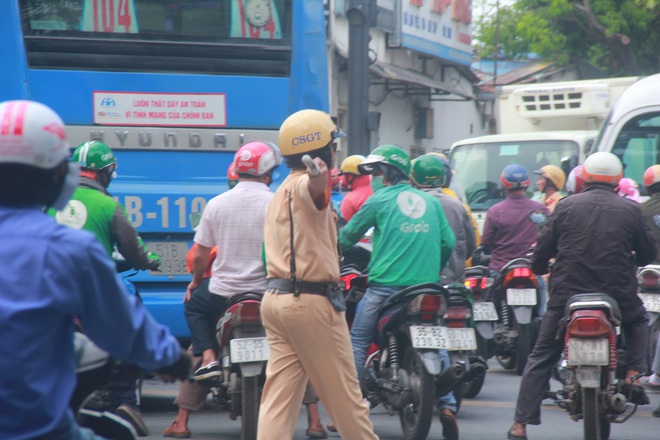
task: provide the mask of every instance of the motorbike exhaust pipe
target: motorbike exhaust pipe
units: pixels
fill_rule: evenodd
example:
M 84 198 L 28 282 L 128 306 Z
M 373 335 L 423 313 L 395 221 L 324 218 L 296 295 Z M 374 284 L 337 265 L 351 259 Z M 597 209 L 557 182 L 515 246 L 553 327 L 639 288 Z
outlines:
M 610 397 L 610 401 L 609 404 L 611 408 L 615 413 L 620 414 L 624 412 L 626 408 L 626 404 L 627 400 L 625 396 L 620 393 L 616 393 Z
M 464 378 L 466 373 L 465 364 L 456 362 L 451 365 L 441 374 L 436 378 L 436 395 L 443 396 L 453 390 Z

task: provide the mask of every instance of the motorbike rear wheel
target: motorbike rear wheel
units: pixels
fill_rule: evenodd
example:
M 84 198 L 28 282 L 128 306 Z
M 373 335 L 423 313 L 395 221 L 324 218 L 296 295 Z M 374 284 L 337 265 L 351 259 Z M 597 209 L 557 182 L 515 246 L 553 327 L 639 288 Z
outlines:
M 463 390 L 462 396 L 466 398 L 475 398 L 480 392 L 483 386 L 485 379 L 485 374 L 465 382 L 462 384 Z
M 582 409 L 584 433 L 584 440 L 601 440 L 601 424 L 599 394 L 600 389 L 592 388 L 582 388 Z
M 241 440 L 256 440 L 257 436 L 257 426 L 258 420 L 260 399 L 259 396 L 258 376 L 254 376 L 252 377 L 244 377 L 241 379 L 242 383 L 241 410 Z
M 405 440 L 423 440 L 427 438 L 431 426 L 435 404 L 434 400 L 435 396 L 435 387 L 433 376 L 429 374 L 415 350 L 410 346 L 406 351 L 404 358 L 403 368 L 408 372 L 411 386 L 411 401 L 399 411 L 400 420 Z

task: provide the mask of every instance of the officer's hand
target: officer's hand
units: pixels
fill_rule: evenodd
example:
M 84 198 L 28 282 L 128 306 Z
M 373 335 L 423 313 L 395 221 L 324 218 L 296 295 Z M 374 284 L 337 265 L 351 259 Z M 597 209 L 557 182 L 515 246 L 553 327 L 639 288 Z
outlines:
M 192 363 L 192 357 L 187 351 L 181 350 L 179 359 L 172 364 L 157 371 L 157 374 L 160 379 L 167 383 L 173 382 L 176 380 L 184 380 L 188 378 L 190 374 Z

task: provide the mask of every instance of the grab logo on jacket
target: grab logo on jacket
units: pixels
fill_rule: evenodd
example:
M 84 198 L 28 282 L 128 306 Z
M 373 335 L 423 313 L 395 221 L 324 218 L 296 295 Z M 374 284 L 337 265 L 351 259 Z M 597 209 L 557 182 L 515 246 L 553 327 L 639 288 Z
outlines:
M 410 191 L 403 191 L 397 195 L 397 203 L 399 208 L 403 214 L 412 219 L 417 219 L 421 217 L 425 214 L 427 206 L 425 200 L 420 195 Z
M 76 229 L 82 229 L 86 222 L 88 215 L 86 207 L 83 203 L 77 200 L 70 200 L 64 209 L 57 212 L 55 218 L 58 223 Z

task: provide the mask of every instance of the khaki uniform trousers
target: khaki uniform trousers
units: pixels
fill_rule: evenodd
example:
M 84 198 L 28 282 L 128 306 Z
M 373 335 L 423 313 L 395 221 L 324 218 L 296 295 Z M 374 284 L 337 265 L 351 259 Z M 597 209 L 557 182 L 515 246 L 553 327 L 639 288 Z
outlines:
M 292 440 L 308 378 L 342 437 L 347 440 L 371 440 L 379 438 L 373 433 L 373 426 L 369 418 L 369 411 L 359 388 L 345 314 L 336 312 L 326 297 L 312 294 L 302 294 L 298 297 L 288 293 L 282 295 L 270 290 L 264 295 L 261 306 L 261 314 L 270 347 L 270 356 L 266 371 L 267 377 L 261 401 L 258 426 L 258 440 Z

